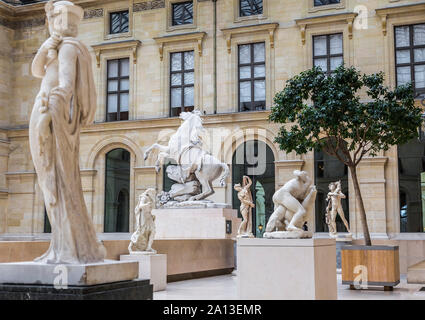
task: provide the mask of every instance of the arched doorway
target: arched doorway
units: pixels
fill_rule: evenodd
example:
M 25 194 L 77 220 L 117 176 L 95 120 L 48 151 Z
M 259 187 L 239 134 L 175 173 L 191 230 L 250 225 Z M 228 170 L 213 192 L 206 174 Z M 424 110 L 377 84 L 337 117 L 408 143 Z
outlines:
M 255 206 L 252 212 L 252 218 L 253 234 L 257 237 L 262 237 L 267 222 L 270 216 L 273 212 L 273 203 L 272 199 L 275 189 L 275 168 L 273 150 L 264 142 L 256 140 L 250 140 L 240 145 L 233 154 L 232 161 L 232 186 L 238 183 L 241 183 L 244 175 L 251 177 L 252 183 L 251 190 Z M 237 192 L 233 188 L 232 195 L 232 202 L 233 208 L 238 210 L 239 215 L 240 202 L 237 196 Z
M 315 218 L 316 232 L 329 232 L 328 226 L 326 223 L 326 211 L 327 203 L 326 198 L 329 191 L 329 183 L 341 180 L 341 190 L 347 198 L 342 200 L 342 205 L 344 212 L 344 216 L 349 223 L 349 205 L 348 182 L 348 169 L 346 165 L 333 156 L 331 156 L 320 150 L 314 150 L 315 176 L 315 184 L 318 191 L 315 204 Z M 336 219 L 337 231 L 340 232 L 347 232 L 343 223 L 338 215 Z
M 106 154 L 105 175 L 105 201 L 104 224 L 104 232 L 129 232 L 129 201 L 130 179 L 130 153 L 124 149 L 114 149 Z

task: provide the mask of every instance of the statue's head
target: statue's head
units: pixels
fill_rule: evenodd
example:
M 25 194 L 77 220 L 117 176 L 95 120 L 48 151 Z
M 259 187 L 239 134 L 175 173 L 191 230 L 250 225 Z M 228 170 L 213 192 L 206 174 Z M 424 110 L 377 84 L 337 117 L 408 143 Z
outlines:
M 156 192 L 154 188 L 149 188 L 142 194 L 141 194 L 139 198 L 145 197 L 146 196 L 150 198 L 151 202 L 155 202 L 155 198 Z
M 78 25 L 81 19 L 83 18 L 84 12 L 82 8 L 73 4 L 72 2 L 68 1 L 59 1 L 55 2 L 51 0 L 45 6 L 46 14 L 48 21 L 50 35 L 56 34 L 63 37 L 76 37 L 78 34 Z
M 306 171 L 295 170 L 293 173 L 296 177 L 300 178 L 301 180 L 305 182 L 306 180 L 307 182 L 308 174 Z
M 332 192 L 336 189 L 336 185 L 333 181 L 332 183 L 330 183 L 328 187 L 331 192 Z

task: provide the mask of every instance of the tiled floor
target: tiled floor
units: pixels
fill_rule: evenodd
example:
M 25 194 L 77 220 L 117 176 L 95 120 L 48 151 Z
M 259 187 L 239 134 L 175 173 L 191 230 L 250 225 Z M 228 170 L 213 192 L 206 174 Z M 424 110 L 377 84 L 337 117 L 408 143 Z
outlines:
M 191 280 L 169 283 L 166 291 L 158 292 L 154 293 L 154 300 L 238 300 L 237 293 L 236 276 L 232 275 L 220 276 Z M 382 288 L 377 288 L 365 290 L 349 290 L 347 285 L 341 285 L 341 276 L 338 274 L 338 299 L 343 300 L 371 299 L 380 300 L 393 300 L 415 299 L 425 300 L 425 291 L 419 291 L 422 286 L 418 285 L 407 284 L 405 277 L 402 277 L 401 282 L 392 292 L 384 292 Z

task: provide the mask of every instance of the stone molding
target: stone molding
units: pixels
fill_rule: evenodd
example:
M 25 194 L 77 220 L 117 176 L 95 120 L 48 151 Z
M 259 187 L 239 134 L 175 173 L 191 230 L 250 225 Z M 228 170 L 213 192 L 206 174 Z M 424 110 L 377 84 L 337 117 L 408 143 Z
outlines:
M 93 45 L 92 48 L 94 49 L 96 57 L 97 67 L 100 68 L 100 64 L 101 62 L 100 58 L 102 53 L 104 52 L 120 50 L 131 50 L 133 58 L 133 63 L 136 64 L 137 62 L 137 48 L 141 45 L 141 41 L 137 40 L 125 40 L 127 41 L 113 42 L 109 42 L 96 45 Z
M 358 14 L 353 12 L 343 13 L 324 15 L 306 18 L 300 19 L 296 19 L 295 21 L 299 28 L 300 28 L 302 44 L 305 45 L 306 39 L 306 29 L 310 26 L 321 24 L 330 24 L 343 22 L 348 24 L 348 35 L 351 40 L 353 36 L 353 26 L 354 20 Z
M 103 8 L 100 8 L 96 9 L 90 9 L 84 10 L 84 19 L 101 18 L 104 16 L 104 12 Z
M 163 0 L 152 0 L 154 1 L 149 1 L 134 3 L 133 6 L 133 12 L 138 12 L 152 10 L 161 8 L 165 8 L 165 1 Z
M 197 42 L 197 49 L 199 56 L 202 56 L 202 51 L 203 49 L 202 44 L 203 40 L 207 33 L 203 32 L 192 32 L 190 33 L 178 34 L 174 35 L 170 35 L 159 37 L 157 37 L 153 38 L 157 44 L 159 48 L 159 52 L 160 60 L 163 61 L 164 47 L 166 45 L 172 43 L 177 43 L 186 41 L 187 42 Z

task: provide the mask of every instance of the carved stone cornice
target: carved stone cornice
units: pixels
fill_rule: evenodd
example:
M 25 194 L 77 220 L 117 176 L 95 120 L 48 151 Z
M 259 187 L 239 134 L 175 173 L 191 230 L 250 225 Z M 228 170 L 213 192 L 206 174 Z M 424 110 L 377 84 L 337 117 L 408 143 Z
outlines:
M 358 13 L 352 12 L 347 13 L 343 13 L 324 15 L 305 18 L 295 20 L 296 24 L 299 26 L 301 34 L 302 43 L 304 46 L 306 39 L 306 31 L 307 27 L 314 25 L 323 24 L 328 24 L 339 23 L 343 22 L 348 24 L 348 35 L 349 39 L 352 39 L 353 33 L 353 27 L 354 19 L 357 17 Z
M 197 42 L 197 49 L 199 56 L 202 56 L 202 49 L 203 51 L 202 44 L 203 39 L 206 35 L 206 32 L 193 32 L 189 33 L 181 34 L 176 34 L 153 38 L 159 47 L 159 53 L 161 62 L 163 59 L 163 53 L 164 45 L 171 43 L 184 42 L 184 41 L 189 42 Z
M 134 3 L 133 6 L 133 12 L 137 12 L 151 10 L 155 9 L 164 8 L 165 6 L 165 1 L 163 0 L 151 0 L 153 1 L 149 1 Z
M 421 13 L 425 15 L 425 2 L 420 2 L 420 3 L 400 5 L 376 9 L 376 14 L 380 17 L 381 21 L 381 25 L 383 34 L 385 37 L 387 34 L 387 19 L 393 15 L 412 14 L 412 13 L 419 14 Z
M 111 42 L 107 42 L 100 44 L 91 46 L 95 52 L 97 64 L 97 67 L 100 67 L 100 57 L 103 52 L 113 51 L 120 50 L 130 50 L 132 51 L 133 59 L 133 63 L 136 64 L 137 62 L 137 48 L 141 45 L 141 41 L 137 40 L 125 40 L 127 41 Z
M 226 39 L 227 48 L 229 55 L 231 52 L 231 41 L 234 36 L 242 34 L 248 34 L 262 32 L 266 32 L 269 34 L 270 46 L 272 48 L 274 48 L 274 35 L 276 28 L 280 25 L 277 23 L 262 23 L 264 24 L 259 24 L 233 27 L 221 29 Z

